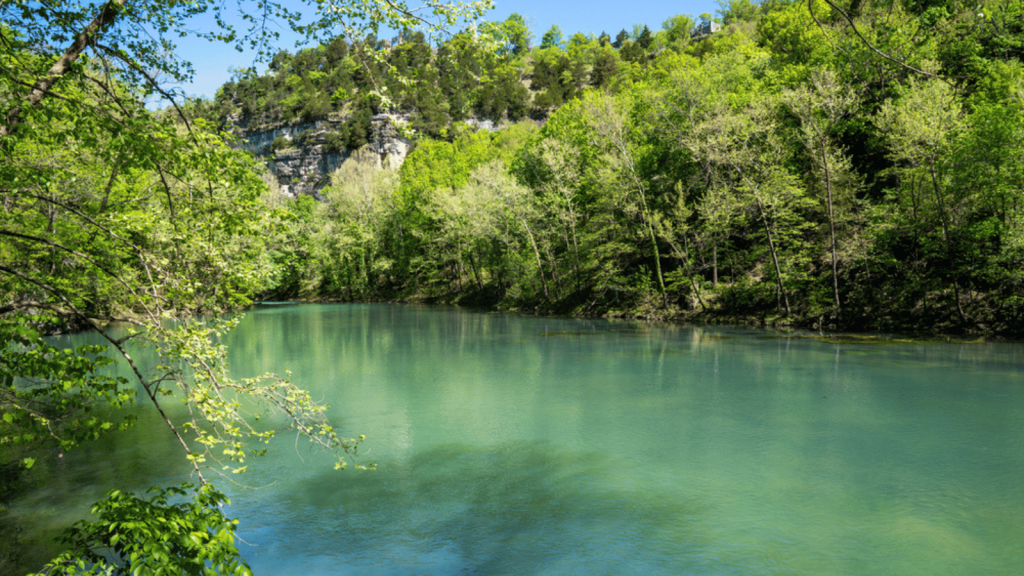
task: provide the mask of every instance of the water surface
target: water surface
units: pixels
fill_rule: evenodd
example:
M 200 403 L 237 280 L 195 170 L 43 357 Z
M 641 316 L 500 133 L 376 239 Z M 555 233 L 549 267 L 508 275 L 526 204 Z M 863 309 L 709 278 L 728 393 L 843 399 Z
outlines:
M 290 369 L 294 381 L 332 404 L 331 417 L 347 435 L 364 434 L 376 472 L 332 471 L 329 458 L 283 433 L 267 457 L 254 462 L 241 480 L 253 489 L 219 483 L 234 499 L 229 513 L 240 518 L 241 549 L 257 574 L 922 574 L 1020 574 L 1024 556 L 1024 347 L 1016 344 L 839 344 L 758 331 L 490 314 L 447 308 L 393 305 L 299 305 L 256 308 L 229 338 L 233 369 L 242 375 Z M 169 435 L 146 409 L 137 430 L 38 466 L 49 479 L 13 506 L 12 515 L 37 540 L 87 513 L 88 505 L 113 486 L 135 490 L 185 479 L 188 470 Z

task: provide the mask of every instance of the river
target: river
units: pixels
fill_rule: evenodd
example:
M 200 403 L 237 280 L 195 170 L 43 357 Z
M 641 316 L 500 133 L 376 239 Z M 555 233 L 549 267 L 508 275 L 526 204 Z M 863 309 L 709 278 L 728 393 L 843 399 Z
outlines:
M 362 434 L 377 471 L 332 471 L 330 458 L 284 434 L 240 479 L 247 487 L 218 483 L 233 499 L 229 514 L 239 518 L 240 549 L 258 575 L 357 574 L 901 574 L 1021 574 L 1024 552 L 1024 345 L 995 343 L 879 343 L 750 330 L 492 314 L 454 308 L 380 304 L 263 306 L 254 308 L 226 340 L 237 375 L 291 369 L 293 381 L 331 403 L 331 418 L 346 435 Z M 8 517 L 22 527 L 28 557 L 49 552 L 40 546 L 112 487 L 138 491 L 187 479 L 185 461 L 148 406 L 142 406 L 137 428 L 40 464 L 30 475 L 35 487 L 13 504 Z

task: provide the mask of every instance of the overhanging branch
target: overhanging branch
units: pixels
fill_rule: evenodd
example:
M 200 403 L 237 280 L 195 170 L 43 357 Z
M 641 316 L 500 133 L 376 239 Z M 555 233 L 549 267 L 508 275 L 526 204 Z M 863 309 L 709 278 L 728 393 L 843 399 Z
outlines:
M 0 141 L 12 134 L 20 123 L 22 115 L 25 109 L 37 106 L 48 93 L 53 85 L 66 73 L 96 35 L 101 32 L 117 18 L 127 0 L 108 0 L 100 12 L 78 35 L 57 61 L 51 67 L 44 76 L 38 79 L 22 103 L 16 105 L 8 111 L 4 119 L 5 123 L 0 126 Z

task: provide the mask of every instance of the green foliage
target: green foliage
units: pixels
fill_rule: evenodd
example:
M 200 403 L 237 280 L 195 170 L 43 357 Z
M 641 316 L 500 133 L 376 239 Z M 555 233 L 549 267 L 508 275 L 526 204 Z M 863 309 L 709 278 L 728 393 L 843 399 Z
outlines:
M 829 57 L 831 51 L 823 30 L 815 23 L 814 16 L 820 20 L 829 18 L 829 5 L 823 0 L 811 0 L 810 4 L 795 3 L 773 8 L 759 21 L 757 28 L 762 45 L 767 46 L 776 57 L 781 58 L 783 63 L 799 66 L 821 66 Z M 751 18 L 743 17 L 737 20 L 748 20 Z
M 461 135 L 452 142 L 427 141 L 420 143 L 403 164 L 400 171 L 401 179 L 401 192 L 399 196 L 399 203 L 404 206 L 415 206 L 433 190 L 442 189 L 455 189 L 464 185 L 471 171 L 477 166 L 504 152 L 492 145 L 492 136 L 485 132 L 468 132 Z
M 621 49 L 625 42 L 625 41 L 629 39 L 629 33 L 623 28 L 616 36 L 614 41 L 612 42 L 612 46 L 617 49 Z
M 62 450 L 68 450 L 111 431 L 123 430 L 134 423 L 134 417 L 113 418 L 96 413 L 95 406 L 100 403 L 119 408 L 134 401 L 135 392 L 124 378 L 107 376 L 97 372 L 116 361 L 105 354 L 109 350 L 106 346 L 84 345 L 74 349 L 58 349 L 46 343 L 40 336 L 38 330 L 22 322 L 0 318 L 0 342 L 5 343 L 0 353 L 0 404 L 3 410 L 0 426 L 0 445 L 13 445 L 22 448 L 35 446 L 54 440 Z M 51 318 L 36 316 L 25 319 L 32 323 L 45 325 Z M 30 468 L 34 459 L 26 457 L 25 465 Z
M 440 99 L 418 94 L 418 129 L 450 143 L 422 142 L 403 170 L 392 218 L 372 230 L 366 270 L 387 270 L 387 290 L 440 293 L 485 293 L 508 306 L 544 306 L 573 311 L 652 306 L 648 288 L 665 295 L 661 308 L 829 320 L 847 326 L 883 326 L 867 311 L 887 306 L 899 310 L 944 309 L 954 320 L 930 317 L 943 326 L 971 330 L 973 314 L 1000 319 L 1005 330 L 1021 311 L 1006 286 L 1019 286 L 1020 226 L 1012 190 L 1019 190 L 1021 71 L 1015 42 L 1019 2 L 987 6 L 982 15 L 946 4 L 859 4 L 843 15 L 834 3 L 739 2 L 721 4 L 722 29 L 696 43 L 689 40 L 694 18 L 680 15 L 666 21 L 657 36 L 640 24 L 611 38 L 574 35 L 564 42 L 557 28 L 527 58 L 515 60 L 511 43 L 492 54 L 463 34 L 439 47 L 438 74 L 422 76 L 442 87 Z M 515 119 L 526 113 L 548 121 L 538 135 L 518 144 L 499 169 L 451 121 L 469 116 Z M 509 191 L 508 176 L 533 192 L 515 201 L 525 212 L 503 210 L 479 188 L 487 181 Z M 613 108 L 598 107 L 591 86 L 617 94 Z M 948 113 L 955 119 L 939 140 L 925 138 Z M 923 78 L 956 71 L 958 90 L 938 90 L 952 84 Z M 500 40 L 505 33 L 498 24 L 480 29 Z M 496 221 L 505 225 L 504 235 L 493 234 Z M 532 101 L 521 84 L 530 77 Z
M 271 144 L 271 150 L 275 152 L 288 148 L 291 144 L 289 140 L 283 136 L 277 136 Z
M 499 53 L 515 56 L 520 56 L 526 54 L 530 50 L 533 36 L 523 16 L 517 13 L 512 13 L 504 22 L 498 23 L 495 27 L 494 32 L 501 42 L 499 49 Z
M 542 50 L 553 49 L 564 49 L 564 41 L 561 29 L 558 25 L 554 25 L 543 35 L 540 47 Z
M 403 33 L 391 50 L 379 49 L 368 41 L 349 43 L 339 37 L 325 46 L 304 50 L 293 56 L 284 52 L 277 55 L 265 75 L 244 75 L 224 86 L 218 93 L 213 109 L 219 113 L 218 121 L 243 121 L 249 129 L 269 129 L 284 123 L 306 122 L 325 117 L 343 117 L 347 127 L 331 144 L 339 149 L 355 149 L 366 144 L 370 117 L 384 110 L 410 114 L 413 130 L 438 138 L 472 114 L 497 121 L 522 118 L 530 108 L 530 94 L 521 81 L 524 73 L 517 59 L 527 53 L 532 39 L 522 17 L 514 15 L 502 23 L 484 23 L 477 37 L 467 31 L 455 34 L 432 50 L 423 33 Z
M 143 499 L 129 493 L 113 490 L 91 508 L 96 521 L 80 521 L 65 531 L 59 540 L 70 548 L 47 565 L 41 573 L 49 575 L 125 575 L 154 576 L 166 574 L 252 576 L 252 571 L 241 557 L 235 543 L 236 520 L 226 519 L 219 507 L 230 502 L 225 496 L 208 485 L 197 487 L 186 483 L 176 487 L 150 489 L 150 499 Z M 184 502 L 170 503 L 185 498 Z
M 653 41 L 653 36 L 649 28 L 645 24 L 642 30 L 636 39 L 636 43 L 645 50 L 648 49 Z
M 689 43 L 690 37 L 690 33 L 693 29 L 696 23 L 690 16 L 684 15 L 676 15 L 663 22 L 662 27 L 666 35 L 666 41 L 668 45 L 678 50 L 683 48 Z
M 607 87 L 611 85 L 617 76 L 619 68 L 619 60 L 618 53 L 609 46 L 603 46 L 597 51 L 591 71 L 589 83 L 593 86 L 599 88 Z
M 1015 195 L 1021 185 L 1023 75 L 1011 41 L 1015 2 L 985 9 L 1000 21 L 981 37 L 976 14 L 947 5 L 861 3 L 847 12 L 856 27 L 828 3 L 738 2 L 722 4 L 723 29 L 697 43 L 689 41 L 693 18 L 677 15 L 656 36 L 636 25 L 632 39 L 624 29 L 612 43 L 575 34 L 563 45 L 552 36 L 529 56 L 534 117 L 548 116 L 544 127 L 495 163 L 494 137 L 444 130 L 451 142 L 422 141 L 401 170 L 393 223 L 373 228 L 373 258 L 388 270 L 388 289 L 397 293 L 574 312 L 699 313 L 851 328 L 1020 331 L 1023 308 L 1013 292 L 1021 287 L 1022 226 Z M 477 114 L 501 114 L 494 90 L 465 79 L 461 92 L 477 91 Z M 953 69 L 956 54 L 967 54 L 968 77 L 959 83 L 927 76 Z M 524 70 L 510 63 L 507 78 Z
M 225 498 L 210 487 L 208 475 L 241 473 L 275 433 L 258 418 L 265 412 L 281 414 L 293 429 L 336 455 L 336 468 L 343 468 L 363 438 L 345 439 L 326 421 L 326 408 L 298 386 L 272 373 L 246 378 L 229 378 L 220 337 L 237 322 L 219 314 L 245 306 L 277 280 L 282 263 L 270 253 L 268 241 L 291 222 L 317 223 L 312 200 L 299 201 L 295 211 L 276 210 L 256 160 L 231 146 L 216 126 L 229 115 L 260 123 L 307 120 L 341 109 L 352 116 L 346 135 L 348 146 L 366 139 L 369 117 L 387 102 L 383 89 L 364 89 L 385 74 L 373 39 L 353 47 L 338 41 L 293 55 L 277 51 L 265 76 L 239 71 L 212 103 L 194 102 L 153 113 L 144 102 L 155 94 L 167 95 L 152 76 L 187 79 L 190 67 L 166 56 L 175 48 L 170 39 L 197 35 L 179 23 L 208 12 L 221 27 L 221 4 L 117 1 L 98 5 L 70 0 L 41 4 L 18 1 L 0 4 L 0 93 L 4 108 L 0 128 L 0 440 L 5 458 L 18 458 L 25 468 L 134 422 L 118 410 L 140 396 L 182 447 L 182 456 L 202 484 L 186 503 L 172 503 L 190 490 L 175 487 L 145 500 L 115 491 L 93 509 L 99 520 L 76 524 L 64 537 L 71 549 L 47 568 L 48 573 L 248 574 L 234 544 L 234 524 L 217 510 Z M 242 3 L 242 17 L 252 24 L 271 13 L 311 39 L 360 15 L 404 29 L 414 22 L 402 3 L 355 0 L 324 10 L 300 26 L 297 15 L 272 2 Z M 48 333 L 88 329 L 106 344 L 62 351 L 44 338 Z M 434 14 L 450 25 L 460 16 L 478 17 L 480 5 L 436 4 Z M 198 33 L 198 37 L 235 43 L 238 36 L 228 27 Z M 259 24 L 248 36 L 264 48 L 273 32 Z M 162 407 L 171 397 L 188 405 L 179 420 Z M 132 379 L 105 375 L 116 358 Z M 423 55 L 411 50 L 410 62 Z
M 717 4 L 721 7 L 717 11 L 724 25 L 729 25 L 735 22 L 744 21 L 756 21 L 760 14 L 760 4 L 749 0 L 717 0 Z

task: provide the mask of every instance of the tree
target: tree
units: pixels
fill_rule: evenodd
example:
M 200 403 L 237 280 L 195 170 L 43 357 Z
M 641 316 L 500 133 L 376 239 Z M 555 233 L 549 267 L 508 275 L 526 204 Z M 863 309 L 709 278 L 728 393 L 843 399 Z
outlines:
M 530 51 L 533 36 L 523 17 L 517 13 L 513 13 L 505 20 L 504 25 L 508 38 L 508 42 L 510 46 L 510 53 L 517 56 L 525 54 Z
M 667 44 L 675 49 L 680 50 L 688 44 L 690 39 L 690 34 L 695 25 L 694 19 L 687 15 L 676 15 L 664 21 L 662 27 L 667 35 Z
M 519 56 L 528 53 L 533 39 L 533 35 L 523 16 L 517 13 L 513 13 L 506 20 L 499 22 L 482 22 L 478 32 L 492 37 L 494 42 L 497 46 L 497 52 L 502 55 Z
M 617 52 L 609 46 L 602 46 L 596 52 L 590 75 L 590 85 L 600 88 L 610 85 L 618 72 L 619 60 L 618 52 Z
M 543 240 L 545 236 L 559 236 L 558 241 L 548 241 L 543 243 L 548 244 L 560 242 L 569 261 L 567 266 L 571 271 L 577 293 L 582 293 L 587 281 L 582 270 L 582 256 L 584 248 L 581 239 L 581 229 L 586 218 L 583 213 L 585 201 L 581 193 L 583 181 L 581 153 L 573 143 L 572 129 L 581 127 L 577 122 L 565 122 L 567 116 L 576 116 L 577 103 L 563 108 L 556 114 L 556 118 L 545 126 L 544 137 L 528 143 L 517 156 L 514 170 L 518 177 L 533 190 L 537 210 L 548 217 L 539 224 L 537 232 Z M 561 274 L 558 270 L 558 251 L 550 267 L 550 277 L 555 278 Z M 540 267 L 542 282 L 546 282 L 544 268 Z
M 612 46 L 617 49 L 621 49 L 625 41 L 629 39 L 629 33 L 623 28 L 616 36 Z
M 62 554 L 50 564 L 50 574 L 62 572 L 70 574 L 156 574 L 167 573 L 190 574 L 218 573 L 227 574 L 252 574 L 234 544 L 235 521 L 229 520 L 219 512 L 219 504 L 230 502 L 225 495 L 216 491 L 208 484 L 196 489 L 190 483 L 170 488 L 149 490 L 154 495 L 148 500 L 115 490 L 93 508 L 93 513 L 100 517 L 98 522 L 78 522 L 61 537 L 61 541 L 69 546 L 71 550 Z M 190 496 L 192 500 L 170 505 L 169 499 Z
M 636 63 L 641 65 L 646 63 L 646 52 L 636 41 L 628 40 L 624 42 L 622 49 L 618 52 L 623 61 Z
M 560 50 L 564 48 L 564 42 L 563 35 L 559 26 L 554 24 L 548 31 L 544 33 L 540 47 L 542 49 L 558 49 Z
M 637 37 L 636 42 L 639 46 L 645 50 L 650 46 L 653 41 L 653 36 L 648 26 L 644 25 L 642 30 Z
M 802 189 L 787 167 L 789 149 L 784 141 L 775 109 L 775 95 L 764 95 L 739 111 L 719 107 L 695 128 L 688 138 L 688 145 L 698 156 L 706 158 L 715 169 L 713 186 L 719 189 L 717 193 L 732 196 L 724 203 L 735 206 L 751 207 L 764 234 L 774 272 L 778 303 L 788 317 L 792 314 L 792 307 L 786 277 L 801 276 L 797 265 L 790 265 L 784 271 L 783 250 L 786 244 L 792 245 L 794 256 L 800 256 L 800 237 L 806 225 L 800 213 L 807 203 Z
M 735 22 L 750 21 L 755 21 L 760 13 L 760 4 L 749 0 L 716 0 L 720 8 L 716 12 L 720 15 L 723 24 L 727 26 Z
M 970 206 L 972 213 L 965 234 L 964 249 L 967 253 L 962 264 L 976 290 L 990 295 L 991 308 L 998 310 L 995 321 L 1007 327 L 1020 323 L 1024 312 L 1020 298 L 1024 267 L 1020 262 L 1024 252 L 1024 220 L 1020 192 L 1024 185 L 1024 84 L 1018 81 L 1016 85 L 1002 94 L 998 101 L 977 105 L 968 117 L 968 128 L 961 138 L 951 172 L 952 188 L 971 191 L 974 200 Z
M 200 487 L 173 491 L 191 497 L 190 505 L 168 505 L 165 491 L 146 501 L 114 491 L 95 508 L 99 520 L 76 525 L 64 539 L 74 549 L 46 568 L 49 573 L 155 573 L 174 562 L 186 571 L 249 573 L 233 545 L 233 525 L 218 509 L 224 497 L 209 487 L 210 475 L 245 470 L 245 464 L 275 432 L 250 420 L 237 398 L 285 413 L 299 432 L 337 454 L 340 468 L 360 441 L 342 438 L 324 417 L 325 408 L 289 380 L 270 374 L 242 379 L 227 378 L 219 335 L 238 320 L 189 315 L 216 313 L 246 305 L 271 274 L 259 240 L 268 220 L 261 201 L 266 188 L 252 159 L 226 145 L 224 136 L 203 120 L 189 117 L 157 76 L 183 81 L 192 74 L 189 64 L 167 55 L 176 36 L 249 44 L 268 56 L 276 34 L 263 23 L 275 17 L 313 39 L 339 26 L 351 33 L 353 16 L 369 16 L 368 30 L 384 22 L 399 29 L 423 22 L 405 3 L 359 0 L 335 4 L 304 25 L 292 11 L 272 1 L 240 2 L 240 12 L 249 26 L 242 36 L 220 19 L 226 4 L 204 0 L 196 3 L 108 0 L 100 4 L 70 0 L 41 3 L 17 0 L 0 4 L 0 93 L 4 94 L 0 131 L 0 195 L 5 209 L 0 217 L 0 445 L 25 455 L 43 443 L 56 443 L 64 450 L 132 423 L 94 417 L 98 402 L 118 407 L 134 400 L 135 386 L 178 441 Z M 66 329 L 95 330 L 108 344 L 63 352 L 46 346 L 41 334 Z M 161 409 L 169 386 L 191 407 L 185 420 L 174 421 Z M 127 365 L 136 381 L 104 378 L 95 372 L 116 358 Z M 442 22 L 479 13 L 479 6 L 435 5 Z M 183 21 L 207 12 L 222 26 L 197 33 Z M 167 526 L 197 526 L 193 543 L 176 541 Z M 159 94 L 171 110 L 156 113 L 146 110 L 144 99 Z M 159 358 L 153 366 L 138 363 L 135 347 L 149 347 Z M 128 321 L 134 327 L 122 337 L 105 326 L 111 320 Z M 105 549 L 116 554 L 113 564 L 100 560 Z M 185 316 L 173 325 L 165 320 Z M 320 80 L 308 75 L 300 82 Z
M 838 192 L 842 190 L 847 198 L 851 197 L 857 179 L 852 174 L 852 166 L 835 141 L 834 133 L 840 120 L 852 111 L 855 102 L 847 87 L 839 83 L 835 73 L 825 70 L 812 73 L 810 87 L 798 89 L 787 94 L 787 103 L 801 123 L 800 141 L 809 152 L 814 173 L 825 192 L 824 200 L 829 229 L 829 250 L 831 258 L 833 300 L 837 313 L 841 310 L 839 291 L 837 241 L 837 223 L 836 208 Z
M 337 244 L 338 268 L 340 273 L 348 275 L 347 288 L 351 291 L 355 290 L 360 297 L 370 297 L 374 288 L 374 272 L 392 268 L 389 256 L 378 249 L 382 242 L 387 222 L 394 214 L 394 199 L 398 184 L 397 171 L 388 166 L 379 166 L 381 159 L 365 148 L 346 160 L 331 176 L 332 184 L 324 193 L 329 215 L 335 226 L 328 236 L 330 241 Z M 355 271 L 348 272 L 354 265 Z
M 780 4 L 769 11 L 758 21 L 757 30 L 762 44 L 770 49 L 776 58 L 789 65 L 804 67 L 821 65 L 831 57 L 831 46 L 823 30 L 815 21 L 815 16 L 820 19 L 824 18 L 828 7 L 826 0 L 809 0 L 809 3 Z M 740 6 L 739 1 L 733 3 Z
M 961 105 L 950 86 L 937 78 L 923 81 L 911 79 L 900 99 L 886 101 L 878 112 L 875 122 L 885 135 L 892 159 L 897 163 L 896 170 L 900 177 L 900 195 L 909 201 L 917 241 L 922 242 L 925 250 L 938 256 L 938 277 L 951 286 L 955 310 L 962 324 L 967 322 L 961 295 L 961 282 L 955 254 L 962 251 L 961 225 L 969 215 L 969 189 L 957 189 L 949 185 L 950 175 L 954 168 L 956 137 L 966 124 Z M 942 233 L 940 238 L 929 238 L 935 225 Z
M 626 189 L 635 194 L 642 225 L 647 233 L 660 292 L 666 306 L 665 284 L 661 264 L 661 256 L 654 230 L 654 220 L 647 185 L 641 177 L 637 164 L 637 155 L 634 144 L 630 141 L 628 119 L 621 102 L 608 95 L 589 92 L 584 99 L 584 105 L 592 131 L 593 144 L 596 149 L 605 151 L 614 175 L 622 179 L 622 183 Z
M 80 57 L 86 53 L 116 69 L 131 83 L 146 87 L 144 96 L 159 93 L 170 96 L 155 83 L 155 74 L 165 74 L 174 81 L 183 81 L 191 77 L 191 65 L 176 58 L 166 58 L 165 54 L 174 48 L 173 37 L 180 36 L 252 46 L 262 56 L 270 56 L 279 33 L 266 26 L 267 20 L 277 18 L 309 40 L 320 40 L 323 34 L 342 28 L 351 37 L 360 37 L 365 29 L 375 34 L 381 23 L 396 29 L 412 28 L 424 24 L 450 24 L 460 17 L 478 17 L 487 4 L 431 3 L 438 21 L 427 21 L 403 1 L 395 3 L 383 0 L 351 0 L 335 4 L 317 13 L 317 17 L 305 24 L 300 22 L 301 15 L 272 0 L 240 0 L 238 13 L 248 27 L 240 38 L 238 29 L 224 23 L 223 13 L 227 4 L 210 0 L 184 5 L 174 2 L 140 2 L 133 0 L 109 0 L 100 6 L 65 0 L 37 5 L 26 0 L 15 0 L 0 7 L 6 27 L 24 45 L 62 50 L 53 59 L 39 60 L 35 69 L 5 70 L 5 74 L 17 82 L 16 97 L 9 101 L 0 130 L 1 139 L 17 128 L 27 110 L 36 107 L 46 97 L 59 94 L 60 80 L 67 74 L 81 74 Z M 220 26 L 212 30 L 196 31 L 180 23 L 209 11 Z
M 225 350 L 216 344 L 216 334 L 232 327 L 237 320 L 188 318 L 172 326 L 162 320 L 173 314 L 206 314 L 245 305 L 268 273 L 261 261 L 258 229 L 267 221 L 259 203 L 263 188 L 256 165 L 198 122 L 190 135 L 172 120 L 147 113 L 139 102 L 124 115 L 113 115 L 123 130 L 111 136 L 108 123 L 90 121 L 65 108 L 63 100 L 49 100 L 36 108 L 64 120 L 26 130 L 27 122 L 8 138 L 0 181 L 8 209 L 0 220 L 3 328 L 3 381 L 0 443 L 29 456 L 24 464 L 31 465 L 36 448 L 54 442 L 66 451 L 101 434 L 115 432 L 131 422 L 96 418 L 99 403 L 121 406 L 134 400 L 136 385 L 142 399 L 153 406 L 179 444 L 201 485 L 224 468 L 243 471 L 255 445 L 272 437 L 274 430 L 255 425 L 236 402 L 237 396 L 293 415 L 295 425 L 318 443 L 343 454 L 354 446 L 339 436 L 323 417 L 324 408 L 288 380 L 269 373 L 249 379 L 227 379 L 224 369 Z M 108 344 L 68 353 L 48 348 L 39 336 L 45 332 L 84 328 L 98 332 Z M 162 409 L 167 387 L 176 387 L 193 409 L 184 420 L 171 420 Z M 95 371 L 118 357 L 133 372 L 135 381 L 103 379 Z M 105 326 L 110 319 L 121 319 L 135 326 L 125 337 Z M 159 359 L 154 366 L 137 363 L 139 346 L 152 349 Z M 130 505 L 130 501 L 110 497 L 107 504 L 115 509 Z M 103 94 L 89 94 L 91 101 L 105 104 Z M 72 569 L 61 558 L 53 570 Z M 106 535 L 118 534 L 102 521 Z

